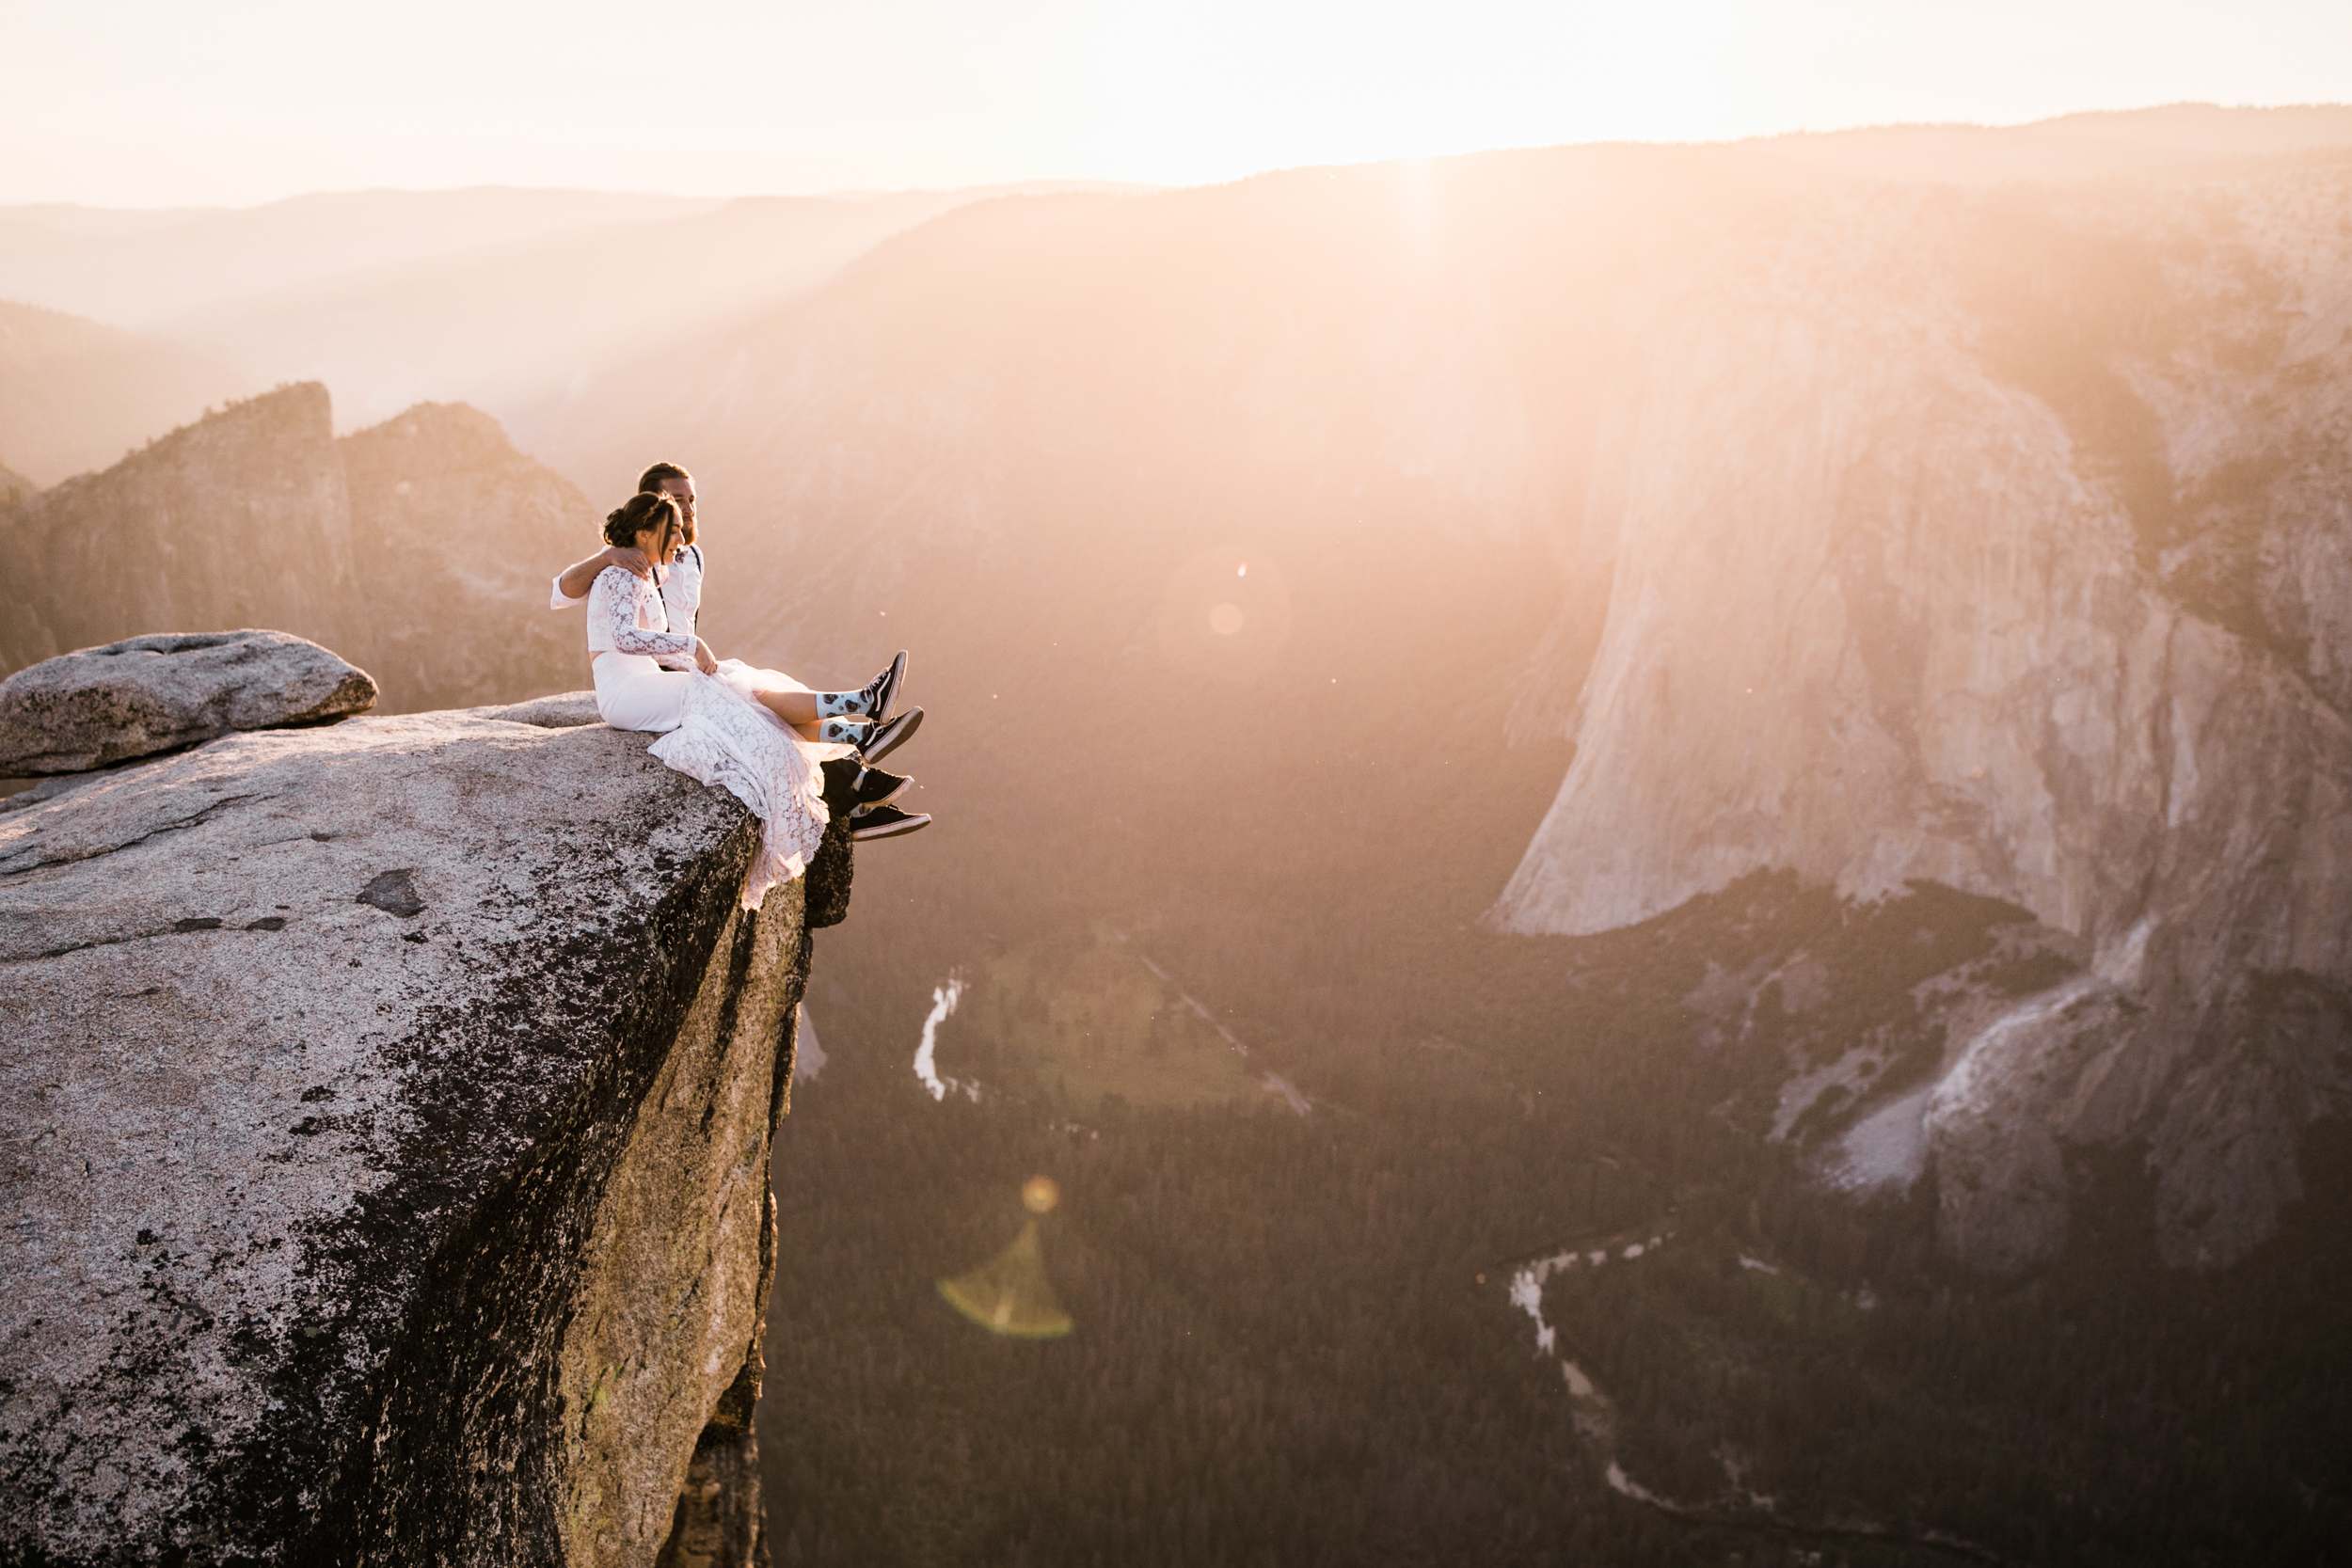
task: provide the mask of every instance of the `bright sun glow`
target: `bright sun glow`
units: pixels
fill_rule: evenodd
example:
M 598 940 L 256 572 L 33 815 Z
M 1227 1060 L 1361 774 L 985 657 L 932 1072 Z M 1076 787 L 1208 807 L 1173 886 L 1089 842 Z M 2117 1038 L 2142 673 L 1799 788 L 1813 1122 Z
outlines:
M 1197 0 L 1011 0 L 990 8 L 900 0 L 849 7 L 690 1 L 657 10 L 603 0 L 490 7 L 435 0 L 387 9 L 245 0 L 197 8 L 134 0 L 7 8 L 12 90 L 0 104 L 0 200 L 141 205 L 259 202 L 310 190 L 498 183 L 723 194 L 946 186 L 1040 178 L 1197 183 L 1273 167 L 1596 140 L 1694 140 L 1898 121 L 2014 122 L 2075 111 L 2186 101 L 2278 104 L 2352 99 L 2352 7 L 2312 0 L 1993 0 L 1972 7 L 1836 0 L 1664 0 L 1660 5 Z

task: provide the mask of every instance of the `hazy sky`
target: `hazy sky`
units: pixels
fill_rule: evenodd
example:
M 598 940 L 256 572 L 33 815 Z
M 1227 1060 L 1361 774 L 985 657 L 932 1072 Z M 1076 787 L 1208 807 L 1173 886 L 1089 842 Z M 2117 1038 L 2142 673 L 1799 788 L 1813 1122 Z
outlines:
M 1509 0 L 1023 0 L 673 1 L 669 5 L 430 0 L 368 5 L 324 0 L 0 0 L 0 55 L 9 67 L 0 103 L 0 202 L 71 200 L 114 205 L 252 203 L 309 190 L 510 183 L 725 194 L 950 185 L 1045 176 L 1195 183 L 1284 166 L 1603 139 L 1704 139 L 1903 120 L 2022 121 L 2061 113 L 2194 100 L 2264 104 L 2352 101 L 2352 0 L 1836 0 L 1513 3 Z

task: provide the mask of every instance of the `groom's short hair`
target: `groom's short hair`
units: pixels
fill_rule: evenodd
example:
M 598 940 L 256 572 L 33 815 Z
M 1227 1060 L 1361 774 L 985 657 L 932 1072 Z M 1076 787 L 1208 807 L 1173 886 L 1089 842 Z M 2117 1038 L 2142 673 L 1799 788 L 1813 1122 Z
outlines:
M 657 492 L 670 480 L 691 480 L 691 475 L 680 466 L 668 462 L 659 462 L 646 468 L 639 479 L 638 489 L 640 493 Z

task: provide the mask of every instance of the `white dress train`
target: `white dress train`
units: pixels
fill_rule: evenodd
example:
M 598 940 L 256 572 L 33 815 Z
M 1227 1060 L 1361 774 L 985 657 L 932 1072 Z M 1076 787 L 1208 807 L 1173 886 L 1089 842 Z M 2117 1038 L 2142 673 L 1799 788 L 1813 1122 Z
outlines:
M 654 585 L 619 567 L 607 567 L 595 581 L 588 602 L 588 628 L 599 713 L 614 728 L 662 732 L 648 752 L 667 766 L 709 785 L 725 787 L 748 805 L 763 823 L 761 850 L 743 889 L 742 907 L 758 910 L 770 887 L 803 874 L 830 818 L 822 798 L 821 761 L 853 754 L 852 747 L 804 740 L 755 697 L 759 691 L 810 689 L 784 673 L 727 658 L 708 676 L 692 668 L 693 638 L 670 631 L 663 601 Z M 664 669 L 663 662 L 688 664 L 689 669 Z

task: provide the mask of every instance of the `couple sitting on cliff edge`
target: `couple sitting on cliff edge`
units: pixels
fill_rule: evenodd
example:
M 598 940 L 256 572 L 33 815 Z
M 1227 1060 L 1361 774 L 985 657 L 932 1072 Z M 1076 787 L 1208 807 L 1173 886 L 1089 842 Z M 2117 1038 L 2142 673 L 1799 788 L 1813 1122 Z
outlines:
M 742 894 L 744 906 L 757 909 L 769 886 L 803 874 L 832 816 L 848 810 L 854 840 L 897 836 L 930 823 L 891 804 L 913 782 L 874 766 L 914 735 L 924 715 L 919 707 L 893 714 L 907 662 L 904 651 L 877 677 L 854 690 L 817 691 L 779 672 L 717 657 L 694 631 L 704 577 L 693 479 L 684 468 L 665 461 L 645 469 L 635 494 L 605 520 L 606 547 L 559 573 L 552 585 L 550 609 L 585 608 L 599 715 L 612 727 L 660 734 L 649 752 L 671 768 L 736 794 L 762 818 L 764 847 Z

